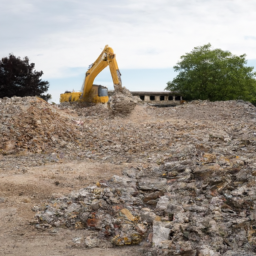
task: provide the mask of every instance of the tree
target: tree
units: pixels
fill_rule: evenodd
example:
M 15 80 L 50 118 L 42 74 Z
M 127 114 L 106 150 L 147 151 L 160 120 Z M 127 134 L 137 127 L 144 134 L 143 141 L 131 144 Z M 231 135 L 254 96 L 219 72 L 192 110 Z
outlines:
M 240 99 L 248 101 L 255 102 L 256 96 L 256 74 L 253 70 L 253 67 L 246 66 L 247 61 L 245 60 L 246 55 L 234 56 L 231 52 L 218 49 L 211 50 L 211 43 L 203 46 L 194 48 L 191 52 L 181 56 L 181 60 L 174 66 L 174 70 L 179 73 L 172 81 L 167 83 L 166 89 L 169 90 L 179 92 L 185 98 L 189 100 L 198 99 L 215 101 L 218 100 L 231 100 Z
M 0 60 L 0 98 L 7 97 L 18 96 L 22 97 L 27 96 L 38 96 L 46 100 L 50 100 L 51 96 L 50 94 L 43 94 L 48 90 L 49 86 L 49 82 L 40 80 L 42 79 L 39 78 L 43 75 L 43 71 L 34 71 L 35 63 L 29 63 L 28 57 L 25 57 L 22 61 L 20 57 L 16 57 L 12 54 L 9 54 L 9 57 L 5 57 Z

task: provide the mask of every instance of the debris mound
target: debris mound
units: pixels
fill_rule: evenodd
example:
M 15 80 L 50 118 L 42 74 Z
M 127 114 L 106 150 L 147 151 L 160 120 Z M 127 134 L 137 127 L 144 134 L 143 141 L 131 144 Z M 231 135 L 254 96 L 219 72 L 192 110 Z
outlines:
M 89 248 L 108 243 L 113 246 L 140 244 L 141 252 L 144 256 L 155 255 L 227 256 L 234 255 L 255 255 L 256 241 L 256 161 L 255 154 L 256 144 L 255 107 L 248 103 L 239 101 L 223 102 L 197 102 L 173 108 L 164 109 L 148 108 L 149 113 L 163 114 L 165 118 L 171 117 L 166 123 L 156 122 L 140 124 L 132 123 L 120 125 L 115 119 L 110 127 L 104 126 L 107 132 L 111 131 L 116 136 L 106 137 L 109 146 L 93 145 L 103 151 L 101 156 L 110 150 L 112 157 L 117 151 L 120 157 L 133 155 L 139 160 L 131 166 L 123 169 L 123 176 L 114 176 L 108 180 L 100 180 L 94 185 L 89 186 L 62 197 L 53 199 L 46 204 L 36 207 L 35 224 L 38 229 L 63 227 L 71 229 L 86 229 L 95 231 L 94 236 L 84 238 L 82 245 Z M 120 144 L 112 145 L 117 137 Z M 200 115 L 205 115 L 205 120 L 200 119 Z M 130 137 L 131 144 L 127 145 Z
M 65 110 L 74 110 L 74 111 L 79 117 L 83 117 L 87 119 L 108 119 L 109 115 L 109 111 L 107 106 L 105 105 L 107 104 L 102 104 L 86 103 L 88 104 L 82 103 L 78 103 L 74 102 L 70 103 L 69 102 L 67 103 L 61 103 L 59 108 Z
M 89 229 L 97 231 L 97 235 L 92 238 L 86 238 L 84 246 L 89 247 L 87 240 L 94 239 L 94 248 L 107 241 L 114 246 L 141 244 L 144 255 L 212 255 L 216 256 L 225 255 L 234 255 L 239 247 L 241 255 L 255 255 L 256 236 L 255 225 L 256 218 L 255 207 L 255 196 L 256 192 L 255 179 L 255 167 L 252 160 L 234 155 L 225 156 L 221 154 L 211 153 L 202 153 L 198 158 L 195 149 L 192 145 L 176 151 L 171 158 L 166 158 L 161 165 L 147 168 L 125 168 L 122 176 L 114 175 L 111 179 L 98 181 L 95 185 L 76 191 L 65 197 L 55 199 L 45 206 L 35 208 L 36 214 L 36 228 L 44 229 L 55 227 L 64 227 L 72 229 Z
M 37 97 L 13 97 L 11 98 L 5 98 L 0 100 L 0 152 L 3 154 L 7 154 L 16 153 L 22 151 L 27 151 L 35 153 L 45 152 L 57 147 L 62 146 L 75 141 L 78 136 L 78 132 L 67 118 L 60 116 L 52 106 L 43 100 Z
M 109 104 L 109 106 L 111 113 L 112 116 L 126 116 L 130 114 L 133 110 L 138 102 L 137 97 L 132 96 L 132 95 L 129 90 L 124 87 L 119 90 L 115 90 L 112 96 L 111 97 Z
M 113 95 L 110 98 L 108 104 L 83 103 L 78 102 L 66 103 L 61 103 L 60 108 L 63 109 L 71 109 L 75 110 L 78 115 L 83 117 L 90 118 L 108 119 L 116 116 L 125 117 L 129 115 L 133 111 L 137 104 L 140 98 L 135 97 L 131 94 L 129 90 L 124 87 L 120 88 L 115 88 Z
M 246 102 L 242 100 L 223 101 L 219 101 L 213 102 L 200 100 L 197 100 L 181 105 L 175 107 L 171 107 L 162 109 L 153 107 L 147 107 L 148 112 L 152 112 L 155 116 L 160 118 L 165 117 L 176 117 L 180 119 L 187 120 L 192 120 L 215 121 L 223 121 L 228 122 L 234 120 L 245 121 L 253 119 L 256 119 L 256 109 L 254 105 L 249 102 Z

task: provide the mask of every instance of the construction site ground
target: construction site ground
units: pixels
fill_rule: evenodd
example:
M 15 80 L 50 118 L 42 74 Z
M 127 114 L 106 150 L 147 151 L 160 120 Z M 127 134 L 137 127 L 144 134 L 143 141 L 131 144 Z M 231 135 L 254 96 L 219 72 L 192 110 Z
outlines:
M 53 255 L 65 256 L 94 255 L 110 256 L 121 255 L 140 255 L 140 246 L 110 247 L 102 245 L 98 248 L 89 249 L 81 247 L 77 247 L 73 241 L 77 237 L 89 235 L 96 231 L 85 229 L 73 230 L 62 228 L 57 228 L 42 230 L 36 229 L 33 221 L 35 214 L 33 207 L 42 203 L 46 203 L 52 198 L 57 198 L 93 184 L 100 180 L 108 180 L 114 175 L 122 175 L 122 170 L 126 168 L 147 168 L 151 166 L 158 166 L 171 156 L 173 148 L 193 141 L 197 148 L 207 148 L 207 142 L 203 139 L 206 133 L 218 134 L 225 139 L 225 133 L 234 136 L 232 137 L 250 135 L 255 127 L 255 109 L 252 105 L 238 101 L 212 103 L 204 101 L 200 101 L 179 106 L 167 108 L 156 108 L 145 105 L 137 105 L 132 113 L 126 117 L 109 117 L 106 108 L 101 106 L 96 106 L 89 108 L 79 108 L 67 105 L 63 107 L 55 106 L 45 103 L 33 103 L 33 108 L 42 111 L 41 115 L 35 118 L 40 119 L 37 127 L 43 125 L 44 113 L 43 109 L 47 109 L 57 117 L 64 122 L 60 124 L 65 131 L 66 125 L 72 133 L 73 138 L 62 138 L 60 134 L 49 142 L 43 137 L 30 146 L 24 145 L 18 146 L 18 141 L 13 147 L 8 141 L 12 140 L 5 132 L 6 140 L 0 155 L 0 255 L 22 255 L 26 256 Z M 11 117 L 17 115 L 17 121 L 20 113 L 13 110 Z M 19 128 L 12 123 L 14 130 Z M 41 147 L 43 143 L 47 144 L 46 148 Z M 38 108 L 37 104 L 44 106 Z M 28 102 L 27 108 L 31 108 Z
M 56 232 L 38 232 L 30 222 L 33 218 L 34 214 L 32 210 L 33 206 L 58 194 L 66 194 L 71 191 L 93 183 L 97 180 L 104 178 L 107 179 L 115 174 L 120 175 L 122 165 L 104 164 L 103 165 L 93 161 L 70 161 L 66 163 L 52 164 L 47 164 L 44 166 L 36 166 L 28 168 L 25 173 L 17 168 L 8 170 L 8 172 L 1 170 L 0 189 L 1 187 L 1 196 L 6 201 L 0 203 L 0 217 L 1 221 L 0 234 L 0 255 L 22 255 L 26 256 L 43 255 L 59 255 L 72 256 L 85 255 L 85 251 L 81 249 L 72 248 L 72 239 L 78 236 L 82 233 L 84 235 L 86 231 L 82 230 L 71 231 L 66 229 L 61 229 Z M 94 248 L 86 252 L 86 255 L 112 255 L 126 255 L 131 254 L 131 248 L 115 249 L 117 248 Z M 56 185 L 57 181 L 61 184 Z

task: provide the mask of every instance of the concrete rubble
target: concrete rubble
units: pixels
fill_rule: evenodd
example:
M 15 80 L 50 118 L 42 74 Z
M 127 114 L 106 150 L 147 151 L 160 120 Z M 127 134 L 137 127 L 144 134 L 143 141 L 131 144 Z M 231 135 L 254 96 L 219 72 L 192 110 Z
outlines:
M 37 97 L 13 97 L 11 98 L 6 98 L 0 99 L 0 153 L 5 154 L 11 154 L 21 152 L 30 152 L 37 153 L 50 151 L 58 145 L 64 146 L 75 142 L 78 136 L 78 132 L 69 119 L 59 115 L 55 109 L 51 108 L 49 104 Z
M 103 106 L 92 106 L 83 116 L 73 107 L 66 106 L 60 107 L 38 102 L 33 98 L 26 99 L 26 111 L 22 112 L 23 101 L 14 98 L 1 101 L 1 153 L 6 156 L 0 159 L 0 167 L 8 170 L 13 164 L 25 168 L 41 161 L 43 165 L 50 161 L 58 162 L 73 159 L 90 159 L 97 162 L 126 163 L 128 167 L 123 168 L 121 176 L 115 175 L 109 180 L 97 180 L 91 185 L 34 206 L 35 218 L 31 223 L 39 230 L 44 230 L 65 228 L 73 230 L 92 230 L 92 235 L 80 238 L 74 238 L 74 244 L 85 248 L 139 245 L 141 255 L 149 256 L 164 255 L 215 256 L 256 255 L 256 139 L 256 109 L 252 104 L 241 101 L 217 102 L 197 101 L 171 108 L 156 108 L 149 106 L 136 107 L 145 118 L 135 123 L 128 116 L 126 120 L 98 114 Z M 25 151 L 38 154 L 23 155 L 16 160 L 15 152 Z M 34 134 L 24 137 L 29 124 Z M 33 135 L 41 139 L 39 144 L 32 143 Z M 50 138 L 58 135 L 56 144 Z M 49 123 L 43 122 L 45 117 Z M 47 146 L 42 146 L 42 140 Z M 27 112 L 31 118 L 25 116 Z M 56 128 L 51 127 L 52 122 Z
M 109 107 L 111 111 L 111 115 L 114 116 L 118 115 L 119 116 L 126 116 L 130 114 L 132 112 L 139 100 L 139 98 L 132 95 L 129 90 L 124 87 L 120 88 L 122 89 L 116 90 L 116 88 L 110 99 L 109 106 Z
M 107 181 L 99 181 L 94 185 L 82 189 L 62 198 L 55 199 L 38 211 L 36 217 L 38 222 L 36 228 L 64 227 L 74 229 L 94 229 L 98 231 L 97 239 L 106 240 L 116 246 L 136 244 L 141 244 L 143 254 L 148 255 L 233 255 L 239 248 L 244 255 L 249 252 L 253 253 L 255 249 L 255 228 L 256 214 L 255 203 L 256 199 L 255 159 L 247 158 L 234 154 L 226 156 L 216 152 L 208 153 L 202 152 L 197 156 L 193 152 L 184 154 L 181 159 L 174 154 L 170 159 L 165 159 L 163 164 L 153 168 L 124 170 L 124 176 L 115 176 Z M 129 177 L 134 170 L 136 174 L 134 178 Z M 177 161 L 171 160 L 178 157 Z

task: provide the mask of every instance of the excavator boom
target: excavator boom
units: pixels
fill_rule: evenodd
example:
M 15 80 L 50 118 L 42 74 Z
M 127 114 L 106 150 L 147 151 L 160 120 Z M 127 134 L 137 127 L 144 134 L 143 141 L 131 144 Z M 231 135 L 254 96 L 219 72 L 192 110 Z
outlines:
M 85 102 L 98 103 L 104 103 L 108 102 L 107 89 L 103 89 L 105 88 L 101 86 L 92 85 L 97 75 L 105 68 L 109 66 L 115 90 L 121 90 L 122 88 L 121 76 L 113 49 L 106 45 L 102 52 L 93 64 L 89 68 L 86 73 L 86 74 L 81 93 L 74 92 L 61 94 L 60 102 L 75 101 Z

